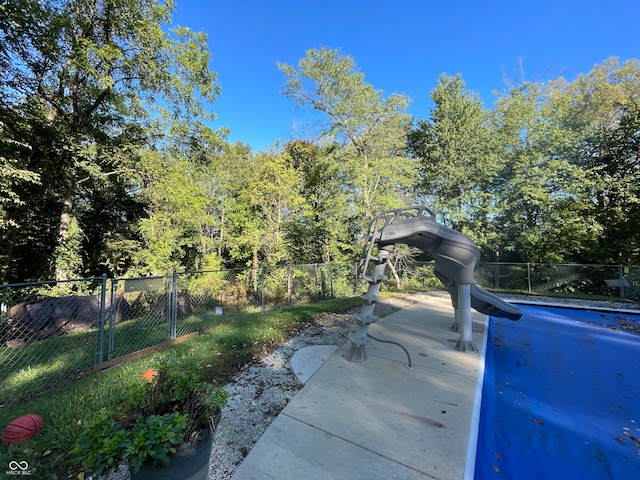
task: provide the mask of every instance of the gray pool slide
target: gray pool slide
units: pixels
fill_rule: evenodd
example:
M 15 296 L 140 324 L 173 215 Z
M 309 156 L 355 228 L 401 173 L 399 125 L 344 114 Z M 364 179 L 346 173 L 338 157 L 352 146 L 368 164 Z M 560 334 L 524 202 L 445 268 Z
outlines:
M 422 214 L 430 211 L 425 209 L 414 217 L 397 219 L 387 224 L 379 231 L 375 242 L 379 248 L 390 245 L 402 243 L 413 246 L 433 256 L 435 263 L 435 273 L 452 297 L 453 306 L 458 309 L 458 285 L 470 284 L 471 296 L 471 307 L 484 314 L 516 320 L 520 318 L 522 314 L 519 308 L 476 286 L 473 282 L 473 276 L 480 260 L 480 252 L 474 243 L 467 235 L 438 224 L 433 216 Z
M 367 361 L 366 344 L 373 338 L 368 333 L 369 326 L 378 320 L 374 314 L 375 304 L 381 299 L 378 295 L 382 283 L 386 280 L 385 272 L 396 244 L 405 244 L 418 248 L 432 256 L 435 262 L 435 274 L 450 294 L 456 317 L 451 328 L 461 334 L 455 346 L 456 350 L 466 353 L 477 353 L 478 349 L 473 340 L 471 308 L 485 314 L 517 320 L 523 315 L 519 308 L 474 285 L 473 277 L 480 260 L 480 252 L 472 240 L 464 234 L 441 225 L 435 221 L 435 215 L 429 208 L 422 206 L 416 206 L 383 212 L 370 222 L 362 253 L 361 275 L 369 284 L 368 291 L 361 295 L 363 305 L 360 313 L 355 315 L 356 327 L 349 335 L 351 346 L 346 358 L 351 361 Z

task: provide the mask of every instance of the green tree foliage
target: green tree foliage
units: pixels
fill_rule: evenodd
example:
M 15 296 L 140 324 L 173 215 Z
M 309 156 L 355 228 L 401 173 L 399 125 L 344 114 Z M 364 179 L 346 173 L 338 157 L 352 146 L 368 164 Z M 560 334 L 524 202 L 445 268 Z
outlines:
M 465 84 L 460 75 L 454 77 L 443 74 L 439 78 L 437 87 L 431 92 L 431 98 L 434 103 L 429 120 L 418 120 L 416 127 L 409 133 L 408 152 L 419 161 L 420 178 L 417 188 L 420 194 L 435 210 L 446 226 L 468 233 L 479 245 L 490 247 L 495 238 L 491 219 L 496 211 L 495 181 L 501 166 L 496 143 L 493 139 L 492 130 L 488 124 L 489 114 L 476 94 L 465 89 Z
M 428 119 L 415 122 L 405 113 L 410 99 L 400 94 L 385 96 L 368 83 L 352 58 L 327 47 L 309 50 L 296 67 L 278 64 L 285 78 L 284 95 L 323 120 L 321 135 L 313 141 L 294 140 L 265 152 L 253 152 L 248 144 L 227 144 L 224 129 L 211 130 L 208 106 L 219 93 L 204 34 L 170 26 L 174 2 L 155 0 L 5 0 L 0 9 L 0 281 L 93 275 L 166 274 L 173 268 L 192 270 L 250 266 L 254 286 L 258 286 L 259 265 L 353 261 L 359 256 L 358 243 L 369 220 L 383 210 L 416 203 L 416 196 L 430 204 L 445 224 L 469 234 L 483 250 L 484 259 L 544 262 L 639 262 L 640 187 L 637 176 L 640 129 L 640 62 L 610 59 L 571 82 L 561 78 L 546 83 L 524 82 L 501 93 L 488 110 L 459 76 L 442 75 L 430 96 L 434 104 Z M 398 252 L 401 264 L 415 254 L 407 249 Z
M 291 262 L 302 264 L 339 262 L 354 255 L 353 231 L 350 231 L 350 223 L 348 203 L 348 194 L 345 187 L 347 177 L 344 166 L 340 159 L 340 147 L 336 144 L 322 147 L 309 142 L 299 140 L 290 142 L 285 147 L 285 155 L 289 163 L 299 174 L 301 181 L 301 196 L 306 200 L 302 215 L 287 223 L 286 238 Z
M 28 150 L 29 146 L 21 141 L 14 138 L 21 138 L 14 133 L 10 133 L 7 128 L 7 124 L 0 120 L 0 230 L 5 230 L 10 227 L 17 227 L 16 223 L 14 219 L 8 217 L 6 209 L 9 205 L 16 206 L 21 206 L 26 203 L 19 195 L 17 191 L 17 186 L 23 183 L 39 183 L 39 174 L 20 168 L 19 160 L 16 151 L 21 151 Z
M 38 19 L 36 27 L 23 33 L 2 23 L 4 37 L 10 39 L 28 37 L 29 43 L 11 42 L 4 47 L 3 58 L 11 64 L 11 79 L 2 84 L 4 94 L 9 100 L 5 106 L 20 114 L 29 125 L 39 125 L 40 135 L 34 135 L 29 142 L 33 150 L 29 171 L 50 170 L 51 192 L 57 203 L 59 227 L 55 240 L 58 247 L 65 247 L 72 218 L 78 213 L 78 206 L 92 203 L 97 188 L 117 188 L 114 183 L 124 184 L 127 191 L 136 185 L 129 181 L 140 153 L 137 148 L 151 142 L 158 146 L 159 135 L 172 134 L 184 137 L 200 125 L 198 119 L 212 119 L 201 100 L 213 101 L 218 93 L 215 74 L 209 71 L 205 35 L 181 27 L 168 30 L 174 5 L 172 1 L 162 3 L 152 0 L 133 2 L 122 0 L 67 0 L 60 2 L 50 0 L 36 4 L 19 2 L 37 12 L 18 8 L 10 10 L 14 15 Z M 65 267 L 56 267 L 56 278 L 65 278 Z
M 393 94 L 385 99 L 382 93 L 364 80 L 364 74 L 358 71 L 354 60 L 334 49 L 321 48 L 308 50 L 296 67 L 284 64 L 278 64 L 287 81 L 282 92 L 299 107 L 311 109 L 326 119 L 323 132 L 327 143 L 337 142 L 341 147 L 341 156 L 345 166 L 346 182 L 355 225 L 363 229 L 369 220 L 383 210 L 404 205 L 409 198 L 408 191 L 414 180 L 415 170 L 413 162 L 404 156 L 406 134 L 410 127 L 410 118 L 405 112 L 410 99 L 402 95 Z
M 39 6 L 33 2 L 22 0 L 8 0 L 0 5 L 0 73 L 0 134 L 0 281 L 6 281 L 10 272 L 11 259 L 14 255 L 14 245 L 21 223 L 11 214 L 15 210 L 24 210 L 27 197 L 24 193 L 24 186 L 41 183 L 38 172 L 27 170 L 20 159 L 29 155 L 29 145 L 24 139 L 28 138 L 29 129 L 24 119 L 10 108 L 13 95 L 16 85 L 13 75 L 17 66 L 13 64 L 14 52 L 26 50 L 30 44 L 30 37 L 43 13 Z
M 286 226 L 301 214 L 304 208 L 304 200 L 300 194 L 300 178 L 297 172 L 288 164 L 283 154 L 259 152 L 254 155 L 240 178 L 236 177 L 237 188 L 229 209 L 228 215 L 234 238 L 231 255 L 238 260 L 244 260 L 246 265 L 256 268 L 263 263 L 270 265 L 289 263 L 286 241 Z
M 173 269 L 199 270 L 220 268 L 221 259 L 216 238 L 221 229 L 220 206 L 225 200 L 221 196 L 225 187 L 222 167 L 226 145 L 219 133 L 199 124 L 196 137 L 188 130 L 175 129 L 172 134 L 164 137 L 171 140 L 165 148 L 147 149 L 142 153 L 140 165 L 141 177 L 139 200 L 145 205 L 146 215 L 138 222 L 141 239 L 140 245 L 135 249 L 135 273 L 167 274 Z
M 640 107 L 640 61 L 634 59 L 621 63 L 615 58 L 609 58 L 601 65 L 597 65 L 586 75 L 579 75 L 572 83 L 560 78 L 553 82 L 550 104 L 557 138 L 561 139 L 563 147 L 560 151 L 564 158 L 582 170 L 585 176 L 585 184 L 589 189 L 589 195 L 584 204 L 585 214 L 584 223 L 599 225 L 601 232 L 593 242 L 591 250 L 585 254 L 586 260 L 592 262 L 605 262 L 628 263 L 638 261 L 638 237 L 636 231 L 638 216 L 638 111 Z
M 253 154 L 249 145 L 239 143 L 226 145 L 212 161 L 211 175 L 204 179 L 207 195 L 213 200 L 212 207 L 216 210 L 213 214 L 216 220 L 212 227 L 210 234 L 214 242 L 217 254 L 220 259 L 228 260 L 228 266 L 235 266 L 234 262 L 240 257 L 234 241 L 234 226 L 230 219 L 229 215 L 234 216 L 234 207 L 240 190 L 244 188 L 243 183 L 253 162 Z
M 613 127 L 598 127 L 585 142 L 582 158 L 589 166 L 587 171 L 594 207 L 591 211 L 592 217 L 602 228 L 593 257 L 594 261 L 628 264 L 637 264 L 640 260 L 640 191 L 640 105 L 632 105 L 628 104 Z
M 195 269 L 198 253 L 200 236 L 199 223 L 207 221 L 207 199 L 202 190 L 196 183 L 190 162 L 184 158 L 161 154 L 157 152 L 149 152 L 143 158 L 147 178 L 143 195 L 146 199 L 148 216 L 140 220 L 140 231 L 143 241 L 142 248 L 137 252 L 136 261 L 141 273 L 166 274 L 175 268 Z
M 576 133 L 588 128 L 609 128 L 616 127 L 629 106 L 640 104 L 640 60 L 632 59 L 621 64 L 617 58 L 613 57 L 604 61 L 601 65 L 596 65 L 588 74 L 579 74 L 572 83 L 561 77 L 550 83 L 551 90 L 550 94 L 554 120 L 562 130 L 565 137 L 571 132 Z
M 592 222 L 585 222 L 584 217 L 586 191 L 583 172 L 560 154 L 564 149 L 564 145 L 556 132 L 557 127 L 549 115 L 549 92 L 541 84 L 526 83 L 512 89 L 497 100 L 494 112 L 496 135 L 502 143 L 501 151 L 506 163 L 500 177 L 501 184 L 497 192 L 501 203 L 496 221 L 501 228 L 499 241 L 504 260 L 547 262 L 560 262 L 575 261 L 581 257 L 586 247 L 598 233 L 598 226 Z
M 20 136 L 7 131 L 7 126 L 0 118 L 0 238 L 10 238 L 14 240 L 8 243 L 4 255 L 0 255 L 0 281 L 6 280 L 9 270 L 10 260 L 13 256 L 13 244 L 16 238 L 19 225 L 15 218 L 10 215 L 11 210 L 24 208 L 26 203 L 20 187 L 26 184 L 40 184 L 40 177 L 37 173 L 21 168 L 18 156 L 15 151 L 28 150 L 28 145 L 14 138 L 20 138 Z

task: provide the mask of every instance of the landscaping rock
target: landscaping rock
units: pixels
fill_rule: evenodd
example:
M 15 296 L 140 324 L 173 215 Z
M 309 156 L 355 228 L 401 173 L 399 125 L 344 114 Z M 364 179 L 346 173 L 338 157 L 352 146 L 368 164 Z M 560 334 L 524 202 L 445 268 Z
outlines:
M 79 331 L 95 328 L 100 306 L 100 298 L 94 294 L 93 296 L 77 296 L 50 298 L 31 303 L 22 303 L 11 306 L 7 311 L 6 317 L 11 339 L 22 339 L 27 342 Z M 126 318 L 129 314 L 129 306 L 126 300 L 122 295 L 116 296 L 114 321 L 118 322 Z M 105 323 L 110 320 L 110 298 L 106 297 Z

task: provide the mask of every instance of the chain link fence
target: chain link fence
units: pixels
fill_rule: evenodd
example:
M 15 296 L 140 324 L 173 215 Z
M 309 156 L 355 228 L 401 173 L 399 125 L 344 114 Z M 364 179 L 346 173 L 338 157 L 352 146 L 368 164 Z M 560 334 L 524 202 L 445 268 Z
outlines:
M 480 263 L 474 274 L 474 282 L 482 288 L 496 291 L 521 292 L 592 295 L 623 298 L 640 302 L 640 267 L 634 266 L 607 265 L 564 264 L 510 263 Z M 416 289 L 437 288 L 441 285 L 434 273 L 435 263 L 431 262 L 408 263 L 398 270 L 399 283 L 390 275 L 389 285 L 399 289 Z
M 182 337 L 209 329 L 217 325 L 224 316 L 263 312 L 269 309 L 318 302 L 327 299 L 354 295 L 356 286 L 354 265 L 308 265 L 215 271 L 174 273 L 168 276 L 108 279 L 104 277 L 23 284 L 0 285 L 0 419 L 3 406 L 19 404 L 32 397 L 82 377 L 101 364 Z
M 43 282 L 0 286 L 0 405 L 16 404 L 53 387 L 76 379 L 85 371 L 99 361 L 100 343 L 104 341 L 102 326 L 110 313 L 103 307 L 111 307 L 106 297 L 106 277 L 57 282 Z
M 26 284 L 0 285 L 0 405 L 18 404 L 29 398 L 87 374 L 97 365 L 178 338 L 214 327 L 226 316 L 262 312 L 271 309 L 318 302 L 333 298 L 351 296 L 366 290 L 368 284 L 357 276 L 357 264 L 311 264 L 303 265 L 231 270 L 174 273 L 168 276 L 108 279 L 104 276 L 63 282 L 43 282 Z M 475 281 L 482 288 L 503 291 L 573 293 L 619 297 L 640 301 L 640 268 L 614 265 L 576 265 L 481 263 L 475 274 Z M 384 286 L 390 289 L 421 289 L 440 288 L 440 283 L 434 275 L 434 262 L 404 264 L 388 271 L 389 279 Z
M 623 298 L 640 302 L 640 267 L 615 265 L 554 264 L 536 264 L 532 263 L 520 264 L 484 263 L 476 270 L 475 281 L 480 287 L 497 290 L 513 290 L 526 292 L 591 295 Z

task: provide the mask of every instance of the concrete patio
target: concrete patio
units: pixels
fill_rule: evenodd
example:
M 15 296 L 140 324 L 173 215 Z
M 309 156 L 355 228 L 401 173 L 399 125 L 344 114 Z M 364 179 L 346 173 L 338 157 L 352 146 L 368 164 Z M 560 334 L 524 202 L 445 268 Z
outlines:
M 407 356 L 399 346 L 372 341 L 367 345 L 368 361 L 361 363 L 348 362 L 344 357 L 350 342 L 340 347 L 306 347 L 290 360 L 295 372 L 305 385 L 272 423 L 236 471 L 233 480 L 288 479 L 348 479 L 352 480 L 427 479 L 458 480 L 463 478 L 480 360 L 480 355 L 461 353 L 454 349 L 458 334 L 450 330 L 454 313 L 449 298 L 417 297 L 418 303 L 383 318 L 369 328 L 372 336 L 401 343 L 410 353 L 414 369 L 407 369 Z M 473 312 L 473 333 L 476 346 L 482 347 L 486 316 Z

